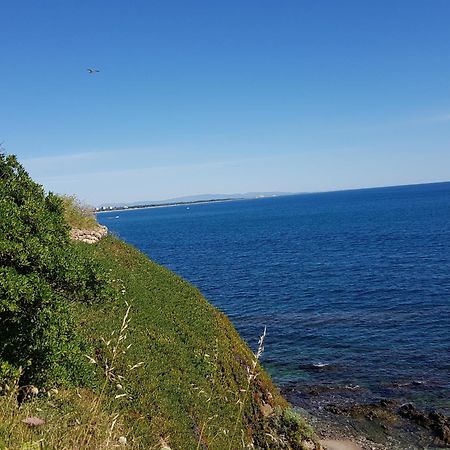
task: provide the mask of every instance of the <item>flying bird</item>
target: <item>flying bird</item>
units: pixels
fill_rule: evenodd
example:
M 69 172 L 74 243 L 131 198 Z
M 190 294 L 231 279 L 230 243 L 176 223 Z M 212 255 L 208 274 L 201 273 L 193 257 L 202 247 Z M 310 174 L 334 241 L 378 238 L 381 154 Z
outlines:
M 85 69 L 87 70 L 89 74 L 94 74 L 99 72 L 99 70 L 92 68 L 87 68 L 89 69 Z

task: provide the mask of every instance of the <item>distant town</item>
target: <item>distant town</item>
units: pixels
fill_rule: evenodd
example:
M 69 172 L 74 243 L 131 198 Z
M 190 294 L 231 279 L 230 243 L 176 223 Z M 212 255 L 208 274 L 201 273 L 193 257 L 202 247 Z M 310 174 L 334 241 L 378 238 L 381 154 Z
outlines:
M 240 200 L 244 200 L 244 198 L 222 198 L 220 199 L 197 200 L 193 201 L 183 201 L 163 203 L 154 203 L 137 205 L 125 206 L 103 206 L 95 208 L 95 212 L 102 212 L 119 211 L 137 209 L 151 208 L 164 207 L 177 206 L 198 204 L 211 203 L 233 201 Z
M 101 212 L 120 211 L 136 209 L 163 207 L 190 205 L 231 201 L 264 198 L 292 195 L 292 193 L 284 192 L 246 192 L 248 193 L 222 194 L 204 194 L 187 197 L 174 198 L 161 201 L 145 201 L 128 204 L 104 204 L 95 208 L 95 212 Z

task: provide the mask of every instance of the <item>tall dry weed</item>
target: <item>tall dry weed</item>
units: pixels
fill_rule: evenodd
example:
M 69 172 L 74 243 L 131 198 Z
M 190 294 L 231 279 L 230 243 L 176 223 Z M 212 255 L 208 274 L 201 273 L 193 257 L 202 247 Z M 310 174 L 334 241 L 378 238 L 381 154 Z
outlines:
M 235 441 L 239 423 L 242 420 L 244 408 L 246 404 L 252 384 L 257 377 L 258 373 L 257 368 L 259 360 L 264 350 L 264 342 L 266 335 L 267 328 L 265 326 L 263 333 L 260 337 L 258 343 L 258 348 L 256 354 L 254 354 L 252 359 L 251 364 L 247 369 L 247 374 L 246 385 L 245 389 L 241 389 L 239 398 L 237 402 L 239 406 L 238 412 L 237 412 L 233 431 L 230 437 L 228 450 L 232 449 L 234 441 Z M 240 437 L 242 448 L 245 448 L 244 431 L 243 433 L 243 429 Z
M 54 389 L 46 390 L 33 386 L 19 386 L 18 379 L 0 386 L 0 449 L 4 450 L 39 450 L 44 449 L 71 450 L 75 449 L 92 450 L 107 450 L 119 448 L 127 448 L 135 450 L 141 448 L 137 439 L 129 439 L 123 425 L 123 418 L 118 411 L 118 401 L 128 395 L 126 389 L 126 379 L 129 371 L 137 370 L 143 363 L 138 363 L 130 366 L 122 373 L 116 368 L 119 357 L 124 355 L 130 346 L 127 342 L 131 308 L 126 302 L 126 309 L 119 328 L 112 333 L 109 340 L 103 339 L 105 346 L 105 357 L 101 359 L 88 356 L 92 364 L 96 364 L 100 368 L 104 378 L 98 393 L 85 389 Z M 24 400 L 19 403 L 18 399 Z

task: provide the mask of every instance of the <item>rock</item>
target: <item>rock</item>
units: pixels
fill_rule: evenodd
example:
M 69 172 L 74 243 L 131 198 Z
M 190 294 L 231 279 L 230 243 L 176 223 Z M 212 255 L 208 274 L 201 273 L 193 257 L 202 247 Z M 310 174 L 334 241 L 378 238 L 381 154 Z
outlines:
M 438 412 L 434 411 L 429 413 L 428 417 L 431 423 L 432 430 L 436 433 L 437 437 L 447 444 L 450 444 L 450 418 Z
M 273 409 L 271 405 L 266 403 L 263 403 L 260 407 L 261 414 L 265 417 L 272 415 L 273 411 Z
M 399 415 L 425 428 L 430 429 L 431 424 L 427 416 L 422 412 L 416 409 L 415 406 L 409 403 L 401 406 L 398 411 Z
M 450 444 L 450 418 L 436 411 L 433 411 L 427 414 L 419 410 L 413 404 L 406 404 L 399 407 L 398 414 L 404 418 L 409 420 L 435 433 L 438 438 L 446 444 Z
M 346 411 L 345 411 L 341 408 L 335 404 L 331 403 L 333 404 L 326 405 L 325 410 L 334 414 L 339 415 L 345 414 Z
M 70 235 L 72 240 L 78 240 L 89 244 L 93 244 L 97 242 L 102 238 L 108 234 L 108 230 L 107 227 L 99 225 L 96 229 L 91 230 L 75 229 L 77 228 L 72 229 Z
M 45 420 L 42 419 L 37 417 L 28 417 L 24 419 L 23 418 L 22 422 L 28 425 L 33 426 L 39 426 L 45 424 Z

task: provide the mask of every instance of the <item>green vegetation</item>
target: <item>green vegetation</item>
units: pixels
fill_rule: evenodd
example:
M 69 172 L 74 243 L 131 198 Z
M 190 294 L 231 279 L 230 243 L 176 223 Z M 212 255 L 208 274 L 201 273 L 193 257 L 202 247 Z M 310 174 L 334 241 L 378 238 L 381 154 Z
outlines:
M 74 196 L 64 195 L 60 197 L 62 201 L 64 213 L 65 222 L 71 226 L 69 227 L 87 230 L 91 230 L 96 228 L 98 224 L 95 218 L 95 214 L 93 208 L 83 204 Z
M 289 448 L 290 433 L 286 433 L 286 447 L 274 446 L 267 433 L 272 434 L 276 440 L 281 429 L 288 430 L 293 426 L 293 417 L 282 413 L 287 407 L 285 400 L 279 396 L 267 375 L 257 366 L 253 382 L 248 387 L 248 378 L 254 362 L 254 356 L 240 338 L 226 317 L 209 304 L 195 288 L 166 269 L 156 264 L 127 244 L 108 237 L 93 247 L 93 251 L 117 281 L 124 286 L 124 298 L 131 306 L 131 320 L 127 338 L 132 344 L 119 366 L 124 379 L 121 383 L 128 395 L 120 400 L 120 409 L 126 425 L 131 429 L 134 436 L 148 448 L 164 439 L 174 449 L 196 449 L 201 434 L 201 448 L 224 449 L 243 448 L 241 442 L 254 441 L 256 448 Z M 126 306 L 119 302 L 112 307 L 108 305 L 98 305 L 94 312 L 92 307 L 80 305 L 79 318 L 88 339 L 94 336 L 109 336 L 118 328 Z M 265 403 L 275 410 L 273 416 L 265 418 L 262 407 Z M 97 338 L 95 346 L 99 355 L 104 347 L 101 338 Z M 137 370 L 129 371 L 128 366 L 144 362 Z M 230 445 L 237 417 L 238 424 L 232 447 Z M 278 430 L 273 427 L 275 419 L 279 421 Z M 246 400 L 240 415 L 240 402 Z
M 0 155 L 0 334 L 0 377 L 16 377 L 20 374 L 20 384 L 57 382 L 64 384 L 80 384 L 86 375 L 86 365 L 82 354 L 87 350 L 77 335 L 72 319 L 71 310 L 75 301 L 92 303 L 110 298 L 114 291 L 110 286 L 103 270 L 85 249 L 73 245 L 69 238 L 69 227 L 64 220 L 62 200 L 52 194 L 45 195 L 42 187 L 33 182 L 14 156 Z
M 112 237 L 105 238 L 95 245 L 69 241 L 61 200 L 50 194 L 46 196 L 40 187 L 32 182 L 14 158 L 2 156 L 0 160 L 0 272 L 0 358 L 2 366 L 0 385 L 4 395 L 0 395 L 0 449 L 84 449 L 115 448 L 121 445 L 135 449 L 158 449 L 188 450 L 192 449 L 231 450 L 243 448 L 302 450 L 307 439 L 312 439 L 312 432 L 281 396 L 224 314 L 212 307 L 195 288 L 168 270 L 156 264 L 132 247 Z M 44 424 L 32 427 L 21 420 L 34 416 L 44 419 Z
M 18 408 L 16 396 L 18 392 L 17 387 L 13 388 L 0 398 L 0 450 L 44 450 L 52 449 L 63 450 L 86 449 L 109 449 L 116 448 L 120 437 L 124 435 L 124 431 L 120 418 L 118 418 L 105 407 L 98 409 L 93 419 L 92 406 L 100 399 L 93 391 L 85 389 L 53 389 L 28 399 Z M 32 427 L 21 421 L 33 417 L 45 418 L 45 425 Z

